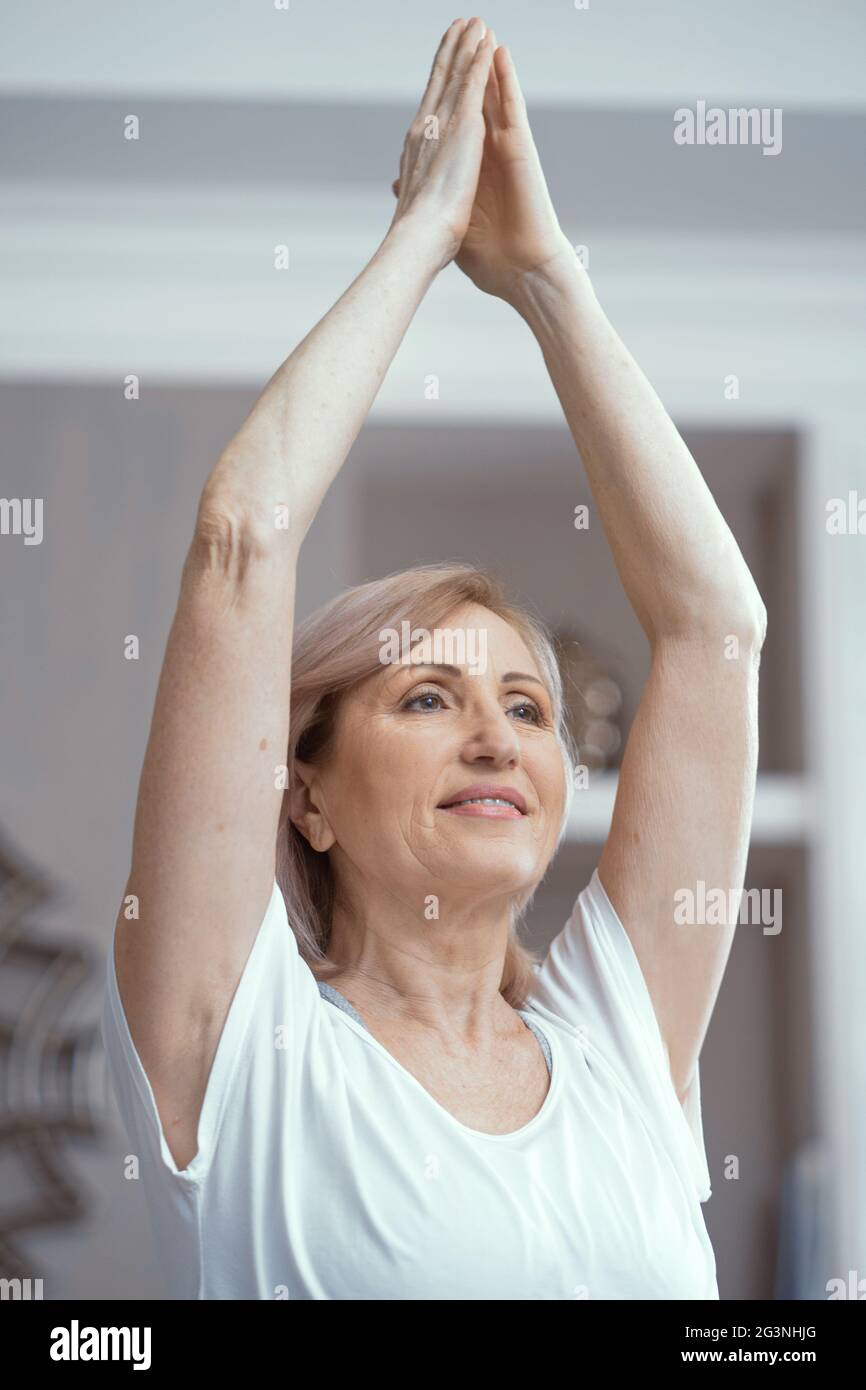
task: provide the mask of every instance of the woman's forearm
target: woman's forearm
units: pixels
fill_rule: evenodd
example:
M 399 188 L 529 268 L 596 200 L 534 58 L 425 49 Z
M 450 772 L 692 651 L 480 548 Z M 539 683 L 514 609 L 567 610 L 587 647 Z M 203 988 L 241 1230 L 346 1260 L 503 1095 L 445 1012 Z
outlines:
M 274 532 L 277 508 L 288 506 L 291 536 L 299 546 L 360 430 L 413 315 L 441 265 L 442 248 L 434 230 L 408 219 L 394 224 L 365 268 L 323 318 L 315 325 L 268 382 L 249 415 L 224 450 L 204 487 L 202 510 L 229 511 L 262 537 Z
M 651 643 L 663 635 L 730 631 L 763 641 L 764 605 L 741 553 L 694 460 L 648 380 L 607 319 L 578 258 L 563 255 L 541 272 L 523 278 L 510 301 L 529 325 L 538 342 L 582 460 L 625 592 Z

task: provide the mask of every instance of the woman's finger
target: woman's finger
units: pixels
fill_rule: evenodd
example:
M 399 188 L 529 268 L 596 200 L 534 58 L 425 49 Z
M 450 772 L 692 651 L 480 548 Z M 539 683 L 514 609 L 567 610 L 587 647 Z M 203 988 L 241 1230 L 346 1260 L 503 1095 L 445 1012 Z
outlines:
M 494 61 L 497 66 L 497 75 L 499 84 L 500 104 L 503 122 L 507 128 L 521 125 L 527 122 L 526 105 L 519 83 L 513 61 L 507 47 L 503 46 L 497 49 Z
M 477 52 L 486 34 L 486 27 L 481 19 L 473 18 L 466 27 L 463 32 L 453 58 L 445 87 L 441 95 L 438 113 L 441 125 L 447 125 L 460 100 L 465 85 L 468 81 Z
M 435 113 L 446 85 L 453 60 L 467 23 L 465 19 L 458 19 L 446 30 L 441 40 L 435 56 L 428 81 L 418 109 L 418 115 L 423 117 Z
M 456 116 L 469 109 L 481 110 L 489 71 L 492 62 L 494 50 L 488 33 L 481 41 L 478 46 L 469 69 L 461 85 L 457 104 L 454 110 Z
M 496 69 L 495 61 L 491 61 L 484 93 L 483 110 L 487 131 L 494 131 L 498 129 L 501 123 L 500 99 L 498 79 Z M 495 33 L 491 28 L 490 33 L 491 44 L 495 55 L 496 45 Z

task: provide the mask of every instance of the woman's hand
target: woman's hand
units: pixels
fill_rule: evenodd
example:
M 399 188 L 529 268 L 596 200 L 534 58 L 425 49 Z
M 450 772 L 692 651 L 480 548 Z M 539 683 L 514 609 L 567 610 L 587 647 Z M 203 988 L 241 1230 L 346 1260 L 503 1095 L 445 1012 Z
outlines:
M 483 105 L 486 132 L 481 169 L 469 224 L 455 263 L 482 290 L 509 302 L 525 277 L 560 258 L 571 266 L 576 258 L 574 249 L 560 226 L 549 194 L 527 115 L 526 105 L 508 48 L 497 46 L 489 72 Z
M 440 41 L 425 93 L 404 142 L 399 177 L 392 186 L 398 200 L 391 226 L 406 220 L 433 236 L 442 268 L 453 259 L 464 241 L 473 211 L 485 138 L 484 102 L 494 43 L 480 18 L 453 22 Z

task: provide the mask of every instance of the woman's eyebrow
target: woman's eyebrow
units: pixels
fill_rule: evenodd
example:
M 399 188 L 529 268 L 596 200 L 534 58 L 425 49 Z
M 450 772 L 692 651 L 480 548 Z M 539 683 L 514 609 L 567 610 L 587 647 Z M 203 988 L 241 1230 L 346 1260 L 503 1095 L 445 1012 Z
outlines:
M 459 680 L 465 674 L 460 668 L 449 664 L 441 663 L 412 663 L 404 669 L 411 669 L 415 671 L 430 670 L 439 670 Z M 518 680 L 530 681 L 538 685 L 547 693 L 547 688 L 544 682 L 537 677 L 527 673 L 513 672 L 507 672 L 499 679 L 502 684 Z
M 537 677 L 527 673 L 513 672 L 508 672 L 501 677 L 501 682 L 505 683 L 513 681 L 528 681 L 533 682 L 546 690 L 544 682 Z

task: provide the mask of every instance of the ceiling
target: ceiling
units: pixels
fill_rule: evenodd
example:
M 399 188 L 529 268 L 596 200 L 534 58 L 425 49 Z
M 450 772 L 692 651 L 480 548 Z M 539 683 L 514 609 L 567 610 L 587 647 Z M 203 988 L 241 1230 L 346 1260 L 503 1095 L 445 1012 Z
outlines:
M 133 364 L 152 379 L 258 381 L 293 334 L 310 325 L 353 278 L 388 228 L 403 137 L 423 89 L 438 36 L 456 15 L 450 5 L 389 0 L 286 0 L 152 0 L 143 6 L 114 0 L 4 0 L 0 10 L 0 294 L 5 313 L 0 375 L 106 378 Z M 866 92 L 862 77 L 866 35 L 866 0 L 760 0 L 590 0 L 582 10 L 571 0 L 494 0 L 483 16 L 513 49 L 548 184 L 564 232 L 582 254 L 617 324 L 680 409 L 717 406 L 714 383 L 733 368 L 752 384 L 737 409 L 769 408 L 775 389 L 789 391 L 807 342 L 812 399 L 861 381 L 866 223 Z M 409 334 L 381 395 L 382 406 L 402 410 L 425 374 L 450 365 L 439 413 L 481 409 L 544 413 L 556 405 L 544 382 L 521 365 L 520 328 L 467 290 L 456 270 L 442 277 L 424 307 L 423 332 Z M 673 138 L 674 112 L 699 103 L 781 110 L 785 137 L 777 158 L 755 143 L 680 145 Z M 274 274 L 274 246 L 291 245 L 291 275 Z M 486 335 L 493 321 L 508 364 L 503 368 Z M 139 117 L 140 139 L 122 138 L 127 114 Z M 684 361 L 684 340 L 701 346 Z
M 0 32 L 0 94 L 142 95 L 257 100 L 300 98 L 351 103 L 418 102 L 439 37 L 455 16 L 454 2 L 412 5 L 403 0 L 327 0 L 260 0 L 255 4 L 226 0 L 151 0 L 144 4 L 91 0 L 84 4 L 61 0 L 4 0 Z M 702 98 L 722 105 L 743 101 L 801 110 L 864 110 L 863 64 L 866 53 L 866 7 L 861 0 L 835 0 L 830 6 L 806 0 L 678 0 L 533 0 L 491 0 L 481 16 L 512 49 L 527 99 L 567 106 L 666 108 Z

